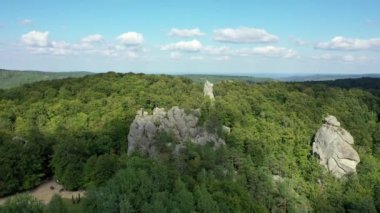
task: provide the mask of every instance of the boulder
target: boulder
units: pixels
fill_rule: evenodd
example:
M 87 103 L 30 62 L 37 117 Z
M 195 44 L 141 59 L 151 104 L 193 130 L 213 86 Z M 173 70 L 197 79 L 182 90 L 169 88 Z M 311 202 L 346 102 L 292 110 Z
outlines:
M 202 145 L 212 142 L 215 148 L 225 143 L 225 141 L 215 134 L 207 131 L 204 127 L 198 126 L 198 123 L 200 114 L 200 110 L 193 110 L 191 113 L 187 114 L 183 110 L 178 107 L 173 107 L 167 111 L 161 108 L 154 108 L 152 115 L 140 109 L 130 127 L 128 138 L 128 154 L 130 154 L 137 150 L 145 154 L 152 156 L 157 155 L 157 149 L 155 145 L 159 132 L 166 132 L 172 135 L 180 144 L 176 144 L 176 146 L 181 146 L 181 144 L 188 141 L 194 143 Z
M 340 178 L 348 174 L 356 173 L 356 166 L 360 161 L 359 155 L 356 151 L 351 145 L 354 144 L 354 140 L 351 134 L 346 130 L 340 127 L 340 123 L 335 117 L 331 115 L 325 118 L 325 122 L 316 133 L 315 138 L 313 144 L 313 153 L 319 157 L 319 163 L 329 170 L 332 174 L 338 178 Z

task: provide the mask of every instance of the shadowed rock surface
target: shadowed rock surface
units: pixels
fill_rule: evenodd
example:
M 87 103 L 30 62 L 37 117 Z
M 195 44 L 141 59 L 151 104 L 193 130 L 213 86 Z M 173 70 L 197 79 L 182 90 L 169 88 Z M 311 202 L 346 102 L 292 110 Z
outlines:
M 316 134 L 313 145 L 313 153 L 317 154 L 319 157 L 320 164 L 324 166 L 335 176 L 339 178 L 347 174 L 356 173 L 356 166 L 360 161 L 359 155 L 356 151 L 351 145 L 354 144 L 354 140 L 350 133 L 341 127 L 339 121 L 335 117 L 331 115 L 325 118 L 325 122 Z
M 130 127 L 130 131 L 128 137 L 128 154 L 130 154 L 137 150 L 143 153 L 151 156 L 155 156 L 157 152 L 156 141 L 157 143 L 157 137 L 160 132 L 165 132 L 173 135 L 175 139 L 181 143 L 188 141 L 202 145 L 209 143 L 214 143 L 214 148 L 226 143 L 225 141 L 215 134 L 209 132 L 203 127 L 198 126 L 198 123 L 200 114 L 200 110 L 193 110 L 191 113 L 187 114 L 183 110 L 178 107 L 173 107 L 167 111 L 162 108 L 156 108 L 153 110 L 153 114 L 150 115 L 142 110 L 139 110 L 135 118 Z M 182 144 L 177 144 L 176 150 Z M 172 143 L 167 145 L 173 145 Z

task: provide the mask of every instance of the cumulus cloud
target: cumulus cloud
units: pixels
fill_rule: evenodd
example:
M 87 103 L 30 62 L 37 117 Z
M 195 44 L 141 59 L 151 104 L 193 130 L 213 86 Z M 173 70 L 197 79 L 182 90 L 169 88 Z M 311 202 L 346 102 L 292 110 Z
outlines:
M 293 58 L 297 56 L 297 52 L 295 50 L 279 47 L 272 46 L 268 46 L 252 48 L 235 48 L 233 49 L 225 46 L 219 47 L 207 46 L 203 48 L 203 52 L 207 54 L 213 55 L 226 56 L 230 55 L 231 56 L 253 56 L 255 55 L 269 57 L 291 58 Z
M 238 55 L 242 56 L 259 55 L 267 57 L 274 57 L 289 58 L 293 58 L 297 56 L 297 54 L 295 50 L 279 47 L 270 46 L 266 46 L 264 47 L 250 48 L 246 48 L 238 49 L 235 53 Z
M 102 35 L 98 34 L 92 34 L 94 35 L 90 35 L 85 37 L 81 39 L 81 42 L 86 43 L 91 43 L 103 41 L 103 39 L 104 39 Z
M 168 51 L 166 50 L 173 51 L 192 52 L 199 52 L 202 48 L 202 43 L 197 40 L 193 40 L 189 41 L 182 41 L 175 43 L 169 44 L 162 47 L 161 50 Z
M 199 30 L 201 29 L 196 28 L 190 29 L 182 29 L 172 28 L 169 33 L 170 36 L 177 37 L 187 38 L 191 37 L 202 36 L 205 34 Z
M 368 62 L 372 59 L 366 56 L 357 56 L 350 54 L 343 55 L 331 54 L 326 53 L 318 56 L 314 56 L 313 59 L 322 60 L 334 61 L 349 62 Z
M 124 34 L 114 42 L 99 42 L 104 40 L 103 36 L 99 34 L 90 35 L 83 38 L 78 42 L 71 43 L 64 41 L 49 41 L 48 38 L 49 32 L 44 32 L 32 31 L 28 33 L 21 36 L 21 41 L 31 53 L 36 54 L 66 55 L 74 55 L 87 54 L 125 57 L 130 58 L 135 58 L 139 56 L 139 53 L 143 52 L 143 48 L 137 44 L 141 43 L 143 39 L 139 39 L 139 36 L 135 36 L 130 34 L 126 35 Z M 134 38 L 134 42 L 132 42 L 132 38 Z
M 31 46 L 43 47 L 48 45 L 48 38 L 49 32 L 45 31 L 46 32 L 32 31 L 21 36 L 21 42 L 25 44 Z
M 22 25 L 28 25 L 32 24 L 32 20 L 28 19 L 23 19 L 22 21 L 21 19 L 19 23 Z
M 66 55 L 71 54 L 76 50 L 75 46 L 72 45 L 64 41 L 52 41 L 51 44 L 50 48 L 48 49 L 52 54 L 57 55 Z
M 130 46 L 134 46 L 141 45 L 143 43 L 144 39 L 142 34 L 135 32 L 127 32 L 118 36 L 117 39 L 120 42 L 124 45 Z
M 371 50 L 380 51 L 380 38 L 364 39 L 346 38 L 341 36 L 337 36 L 333 38 L 328 42 L 321 42 L 315 45 L 315 49 L 332 50 L 350 51 L 363 50 Z
M 32 53 L 37 54 L 41 54 L 62 55 L 77 55 L 80 53 L 89 53 L 89 52 L 94 50 L 93 47 L 85 44 L 79 43 L 70 43 L 63 41 L 52 41 L 46 46 L 27 46 L 28 50 Z
M 269 33 L 265 30 L 263 29 L 253 28 L 241 27 L 236 29 L 228 28 L 214 30 L 214 40 L 221 42 L 242 43 L 265 43 L 274 42 L 278 41 L 278 37 L 275 35 Z

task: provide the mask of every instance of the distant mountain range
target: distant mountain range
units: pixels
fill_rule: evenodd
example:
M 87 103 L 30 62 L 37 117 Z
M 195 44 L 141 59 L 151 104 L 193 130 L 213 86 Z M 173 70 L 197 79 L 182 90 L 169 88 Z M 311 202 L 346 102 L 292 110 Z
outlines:
M 285 77 L 272 78 L 274 79 L 282 81 L 298 82 L 313 81 L 328 81 L 342 79 L 347 79 L 364 78 L 362 77 L 371 78 L 380 78 L 380 74 L 336 74 L 328 75 L 320 74 L 317 74 L 313 75 L 296 75 Z
M 369 78 L 380 78 L 380 74 L 330 74 L 332 75 L 326 74 L 327 75 L 321 74 L 311 74 L 313 75 L 301 74 L 298 75 L 294 74 L 272 74 L 264 74 L 240 75 L 228 75 L 218 74 L 214 75 L 202 74 L 194 74 L 180 75 L 180 76 L 192 79 L 195 82 L 199 82 L 203 83 L 206 79 L 207 80 L 213 83 L 217 83 L 221 81 L 228 81 L 230 80 L 235 81 L 258 82 L 273 81 L 296 82 L 319 81 L 331 81 L 341 79 L 346 79 Z
M 310 75 L 304 74 L 272 74 L 267 74 L 238 75 L 214 74 L 193 74 L 175 75 L 178 76 L 188 78 L 197 83 L 202 83 L 207 80 L 213 83 L 218 83 L 222 81 L 242 81 L 254 83 L 258 82 L 275 81 L 296 82 L 319 81 L 328 81 L 342 79 L 371 78 L 380 78 L 380 74 L 333 74 L 329 75 L 319 74 L 314 74 Z M 25 84 L 41 81 L 74 77 L 82 77 L 86 75 L 91 75 L 96 73 L 82 71 L 74 72 L 54 72 L 32 71 L 21 71 L 0 69 L 0 89 L 5 89 L 19 86 Z
M 239 81 L 254 82 L 258 82 L 273 81 L 273 79 L 266 77 L 245 76 L 239 76 L 225 75 L 221 75 L 193 74 L 189 74 L 185 75 L 179 75 L 179 76 L 191 79 L 192 80 L 197 83 L 203 83 L 207 80 L 213 83 L 218 83 L 222 81 Z

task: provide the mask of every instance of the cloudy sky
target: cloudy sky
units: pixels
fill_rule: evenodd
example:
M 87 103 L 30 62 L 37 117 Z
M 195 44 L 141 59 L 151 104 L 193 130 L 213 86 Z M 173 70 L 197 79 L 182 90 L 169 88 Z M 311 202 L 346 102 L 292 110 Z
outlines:
M 9 69 L 59 71 L 73 71 L 82 70 L 99 72 L 113 70 L 121 72 L 170 73 L 208 73 L 231 74 L 283 73 L 380 73 L 380 0 L 292 0 L 288 1 L 220 0 L 185 0 L 181 1 L 167 0 L 106 0 L 69 0 L 61 1 L 39 0 L 1 0 L 0 25 L 0 68 Z

